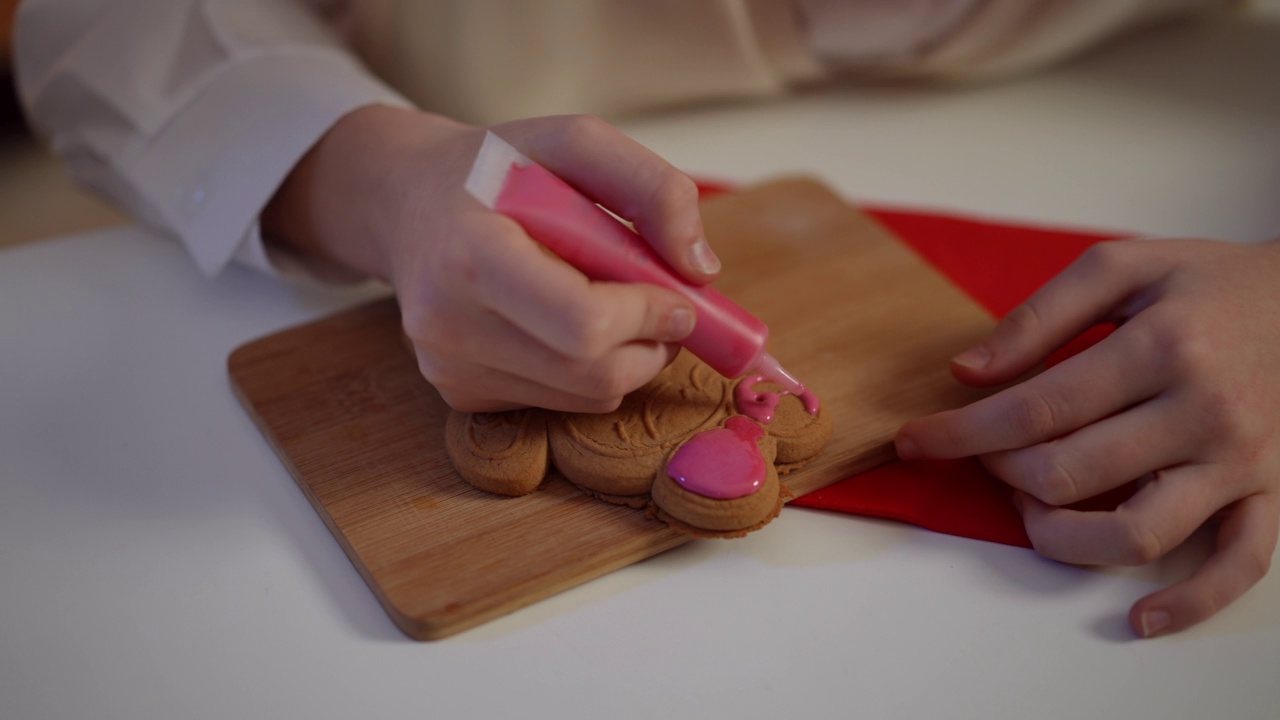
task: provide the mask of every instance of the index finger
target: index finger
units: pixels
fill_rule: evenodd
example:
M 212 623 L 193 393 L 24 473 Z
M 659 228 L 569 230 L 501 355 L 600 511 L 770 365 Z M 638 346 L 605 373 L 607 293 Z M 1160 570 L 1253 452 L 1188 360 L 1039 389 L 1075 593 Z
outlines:
M 946 411 L 908 422 L 900 430 L 896 439 L 898 454 L 904 458 L 957 458 L 1025 447 L 1057 438 L 1155 395 L 1165 384 L 1166 378 L 1140 361 L 1150 353 L 1150 337 L 1141 324 L 1123 326 L 1093 347 L 1032 378 L 962 408 Z
M 1162 253 L 1177 246 L 1153 244 L 1158 241 L 1127 240 L 1101 243 L 1091 247 L 1075 261 L 1002 319 L 984 342 L 953 360 L 953 370 L 960 379 L 971 384 L 992 385 L 1009 381 L 1030 370 L 1052 352 L 1095 324 L 1110 318 L 1124 320 L 1140 311 L 1148 298 L 1139 293 L 1167 272 L 1168 260 Z

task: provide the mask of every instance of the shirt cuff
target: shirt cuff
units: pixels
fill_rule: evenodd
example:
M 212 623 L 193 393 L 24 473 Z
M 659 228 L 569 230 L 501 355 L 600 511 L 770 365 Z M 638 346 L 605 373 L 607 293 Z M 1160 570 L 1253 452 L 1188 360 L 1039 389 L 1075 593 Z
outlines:
M 408 101 L 369 74 L 356 61 L 338 50 L 307 50 L 253 56 L 224 70 L 130 162 L 126 174 L 133 176 L 142 194 L 154 200 L 153 209 L 167 226 L 175 229 L 203 273 L 217 275 L 234 256 L 270 273 L 279 273 L 258 232 L 258 216 L 297 162 L 343 115 L 369 104 L 411 105 Z

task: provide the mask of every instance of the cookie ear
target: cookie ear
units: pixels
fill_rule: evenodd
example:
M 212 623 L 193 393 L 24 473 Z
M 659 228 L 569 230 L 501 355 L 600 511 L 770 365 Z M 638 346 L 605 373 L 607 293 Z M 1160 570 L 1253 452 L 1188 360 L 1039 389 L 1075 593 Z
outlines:
M 817 415 L 810 415 L 800 398 L 790 395 L 783 395 L 777 405 L 773 419 L 764 427 L 777 442 L 776 463 L 780 474 L 785 474 L 802 466 L 817 456 L 830 439 L 833 431 L 833 424 L 825 406 L 820 406 Z M 754 386 L 766 392 L 777 392 L 781 387 L 768 382 Z
M 548 437 L 546 419 L 542 411 L 529 409 L 497 413 L 467 413 L 451 411 L 446 422 L 446 449 L 455 468 L 462 477 L 478 489 L 497 494 L 515 496 L 527 494 L 537 489 L 545 477 L 549 468 Z

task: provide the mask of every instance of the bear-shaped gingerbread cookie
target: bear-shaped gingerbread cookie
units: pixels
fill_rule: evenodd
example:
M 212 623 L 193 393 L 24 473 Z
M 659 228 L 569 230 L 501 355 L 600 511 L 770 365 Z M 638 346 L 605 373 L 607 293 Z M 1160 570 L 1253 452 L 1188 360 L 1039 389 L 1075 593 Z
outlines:
M 778 477 L 805 464 L 819 453 L 831 436 L 833 425 L 812 394 L 791 395 L 757 376 L 736 381 L 724 378 L 685 350 L 649 384 L 628 395 L 617 410 L 603 414 L 577 414 L 533 409 L 498 413 L 451 413 L 446 424 L 446 448 L 458 473 L 477 489 L 516 497 L 536 490 L 553 468 L 587 494 L 605 501 L 647 510 L 652 516 L 688 533 L 712 537 L 737 537 L 764 526 L 777 515 L 788 494 Z

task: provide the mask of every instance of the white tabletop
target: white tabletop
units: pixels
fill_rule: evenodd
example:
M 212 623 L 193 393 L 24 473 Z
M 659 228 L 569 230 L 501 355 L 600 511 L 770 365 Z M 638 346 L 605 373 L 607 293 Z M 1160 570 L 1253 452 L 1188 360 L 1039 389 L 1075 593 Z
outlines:
M 442 642 L 412 643 L 396 630 L 229 390 L 224 359 L 240 343 L 357 303 L 377 290 L 301 290 L 237 269 L 206 281 L 174 244 L 125 227 L 0 252 L 0 718 L 467 717 L 1280 718 L 1280 572 L 1274 572 L 1240 601 L 1200 628 L 1154 641 L 1134 641 L 1123 620 L 1131 601 L 1186 573 L 1207 547 L 1203 536 L 1165 562 L 1134 570 L 1083 570 L 1047 562 L 1026 550 L 938 535 L 904 525 L 792 508 L 765 530 L 741 541 L 693 543 Z M 870 90 L 829 93 L 751 107 L 707 108 L 626 123 L 624 129 L 688 170 L 745 181 L 783 174 L 814 173 L 851 198 L 1093 227 L 1254 241 L 1280 234 L 1280 22 L 1238 22 L 1163 31 L 1036 78 L 967 91 Z

